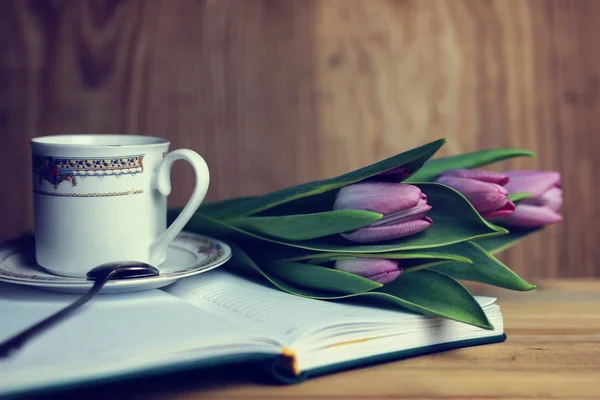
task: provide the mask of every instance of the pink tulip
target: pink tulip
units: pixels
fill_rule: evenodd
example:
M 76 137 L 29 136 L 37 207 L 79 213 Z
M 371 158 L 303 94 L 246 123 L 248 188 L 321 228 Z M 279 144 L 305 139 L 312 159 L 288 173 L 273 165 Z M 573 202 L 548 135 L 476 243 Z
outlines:
M 436 180 L 438 182 L 451 187 L 463 194 L 484 219 L 491 220 L 510 215 L 515 211 L 515 204 L 507 198 L 508 192 L 504 186 L 509 181 L 509 177 L 503 174 L 491 171 L 479 170 L 454 169 L 446 171 L 438 176 Z
M 515 212 L 511 215 L 502 219 L 502 223 L 506 225 L 530 228 L 544 226 L 562 221 L 562 216 L 557 212 L 561 207 L 563 202 L 561 184 L 561 177 L 558 172 L 550 171 L 539 171 L 519 170 L 504 173 L 510 178 L 510 182 L 506 185 L 506 189 L 511 193 L 528 192 L 533 196 L 520 202 L 517 206 Z
M 353 209 L 370 211 L 382 214 L 383 218 L 366 226 L 350 232 L 340 234 L 345 238 L 351 241 L 361 243 L 368 243 L 391 240 L 417 233 L 432 225 L 432 220 L 426 216 L 431 207 L 427 202 L 427 197 L 418 187 L 406 184 L 385 182 L 363 182 L 343 187 L 338 193 L 333 207 L 335 210 L 342 209 Z
M 394 280 L 403 272 L 397 260 L 369 258 L 355 258 L 353 259 L 339 260 L 335 262 L 335 269 L 360 276 L 382 284 L 388 283 Z

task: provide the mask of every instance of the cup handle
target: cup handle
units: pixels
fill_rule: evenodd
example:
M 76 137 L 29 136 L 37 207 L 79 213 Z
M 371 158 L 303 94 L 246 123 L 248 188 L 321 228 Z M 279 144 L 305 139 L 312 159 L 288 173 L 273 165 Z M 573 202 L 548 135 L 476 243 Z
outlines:
M 154 178 L 154 186 L 162 196 L 168 196 L 171 192 L 171 181 L 170 174 L 173 163 L 177 160 L 184 160 L 190 163 L 194 170 L 196 177 L 196 183 L 192 194 L 188 202 L 178 216 L 168 228 L 157 238 L 150 244 L 150 262 L 153 264 L 161 262 L 161 256 L 166 250 L 168 246 L 183 229 L 201 204 L 205 197 L 208 190 L 210 179 L 208 166 L 203 158 L 197 153 L 188 149 L 180 149 L 168 153 L 159 165 Z

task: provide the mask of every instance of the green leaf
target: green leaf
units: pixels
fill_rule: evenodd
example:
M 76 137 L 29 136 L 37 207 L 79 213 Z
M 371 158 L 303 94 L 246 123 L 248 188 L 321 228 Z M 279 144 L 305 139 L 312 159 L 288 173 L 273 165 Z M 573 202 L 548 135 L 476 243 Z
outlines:
M 300 214 L 322 212 L 331 210 L 340 189 L 339 188 L 327 192 L 304 197 L 278 205 L 258 213 L 258 215 L 272 216 L 276 216 L 294 214 Z
M 405 181 L 405 183 L 416 182 L 423 182 L 432 181 L 442 172 L 452 169 L 471 169 L 516 157 L 526 156 L 529 157 L 536 157 L 535 153 L 522 149 L 494 149 L 492 150 L 484 150 L 453 156 L 429 160 L 419 171 Z
M 380 253 L 351 253 L 329 252 L 309 252 L 308 254 L 287 259 L 283 259 L 282 261 L 298 261 L 305 260 L 311 263 L 324 263 L 343 259 L 356 258 L 380 258 L 391 259 L 414 260 L 427 260 L 428 262 L 441 261 L 439 260 L 448 261 L 464 262 L 468 263 L 473 262 L 469 259 L 459 255 L 438 253 L 423 251 L 416 252 L 410 251 L 404 252 Z
M 368 258 L 378 258 L 401 259 L 403 266 L 412 267 L 415 262 L 419 264 L 442 261 L 459 262 L 473 262 L 467 258 L 459 255 L 446 252 L 443 247 L 414 251 L 416 250 L 384 253 L 354 253 L 332 252 L 325 252 L 309 250 L 279 244 L 268 241 L 246 237 L 240 237 L 236 242 L 254 261 L 264 265 L 276 262 L 290 261 L 307 262 L 313 264 L 322 264 L 332 262 L 340 259 L 357 258 L 355 257 Z
M 418 250 L 438 247 L 484 237 L 493 236 L 506 233 L 506 229 L 494 225 L 482 219 L 469 202 L 459 193 L 453 189 L 437 183 L 418 184 L 427 195 L 429 204 L 433 207 L 429 214 L 434 223 L 426 230 L 414 235 L 379 244 L 363 245 L 350 242 L 337 235 L 317 239 L 301 241 L 294 241 L 275 239 L 247 231 L 229 224 L 198 213 L 193 216 L 185 229 L 217 237 L 222 239 L 241 240 L 251 238 L 304 249 L 329 252 L 356 253 L 387 253 L 400 250 Z
M 482 308 L 466 288 L 450 277 L 444 274 L 428 270 L 423 270 L 408 274 L 403 274 L 391 283 L 385 285 L 376 291 L 394 296 L 412 304 L 406 308 L 426 314 L 439 316 L 467 323 L 487 329 L 493 329 Z M 416 307 L 412 308 L 413 303 Z
M 464 263 L 446 263 L 442 265 L 433 267 L 432 270 L 443 273 L 457 279 L 479 282 L 512 290 L 523 291 L 533 290 L 535 286 L 528 283 L 489 253 L 479 246 L 470 242 L 457 244 L 452 246 L 447 250 L 464 256 L 472 260 L 472 264 Z
M 492 254 L 496 254 L 514 245 L 529 235 L 542 230 L 544 228 L 532 228 L 528 229 L 522 228 L 516 228 L 510 227 L 508 234 L 496 237 L 480 238 L 473 242 Z
M 229 244 L 232 249 L 232 258 L 224 267 L 233 272 L 244 276 L 250 279 L 258 279 L 262 281 L 266 280 L 277 288 L 285 292 L 302 297 L 324 300 L 340 300 L 356 296 L 360 293 L 342 295 L 338 292 L 315 287 L 303 286 L 298 282 L 291 282 L 276 276 L 259 267 L 252 258 L 249 257 L 239 246 L 231 242 Z
M 514 193 L 510 194 L 507 196 L 509 200 L 514 201 L 512 202 L 517 203 L 525 199 L 532 197 L 532 194 L 524 192 L 517 192 L 519 193 Z
M 236 242 L 242 246 L 256 262 L 267 263 L 282 261 L 299 261 L 320 264 L 337 260 L 339 259 L 360 257 L 367 258 L 384 258 L 410 260 L 414 259 L 437 260 L 443 260 L 461 262 L 472 262 L 469 259 L 460 255 L 450 253 L 444 249 L 449 247 L 441 247 L 419 250 L 397 251 L 377 253 L 335 252 L 317 251 L 284 245 L 253 238 L 240 239 Z
M 446 259 L 416 258 L 410 259 L 403 259 L 400 264 L 404 271 L 403 273 L 408 273 L 441 265 L 448 263 L 453 263 L 462 262 L 471 263 L 472 261 L 465 258 L 458 261 Z M 378 257 L 372 253 L 367 256 L 342 254 L 336 253 L 338 254 L 328 259 L 317 258 L 305 261 L 308 263 L 315 265 L 321 265 L 334 262 L 339 260 L 343 260 L 359 258 L 381 258 L 398 259 L 398 257 Z
M 432 282 L 441 282 L 440 295 L 437 295 L 438 288 L 428 289 L 428 293 L 424 293 L 419 296 L 411 296 L 409 288 L 409 297 L 413 297 L 414 302 L 399 297 L 395 295 L 378 291 L 393 284 L 402 278 L 402 283 L 394 285 L 395 288 L 401 289 L 413 282 L 420 283 L 429 276 L 434 273 L 430 271 L 421 271 L 400 276 L 397 280 L 374 291 L 353 294 L 341 295 L 325 290 L 304 287 L 272 275 L 264 271 L 237 245 L 230 243 L 233 251 L 232 259 L 224 267 L 235 273 L 243 275 L 250 279 L 266 281 L 282 291 L 302 297 L 332 301 L 355 300 L 370 305 L 398 308 L 404 311 L 408 310 L 428 316 L 453 319 L 487 329 L 493 328 L 485 316 L 485 314 L 481 315 L 481 308 L 477 309 L 468 299 L 470 295 L 466 289 L 450 278 L 445 279 L 436 275 Z M 449 304 L 439 304 L 444 299 L 459 300 L 455 305 Z M 416 279 L 408 279 L 405 277 L 417 275 Z M 417 274 L 431 272 L 431 274 L 423 276 Z
M 275 287 L 285 292 L 302 297 L 327 300 L 332 299 L 339 299 L 347 297 L 333 294 L 328 291 L 306 289 L 292 283 L 287 282 L 263 271 L 239 246 L 232 242 L 228 242 L 232 250 L 232 257 L 229 262 L 224 265 L 225 268 L 237 274 L 244 276 L 249 279 L 262 281 L 266 280 Z
M 291 262 L 304 262 L 316 265 L 321 265 L 334 262 L 338 260 L 360 258 L 381 258 L 402 260 L 401 265 L 405 270 L 409 269 L 411 271 L 428 267 L 446 262 L 462 262 L 471 263 L 471 260 L 462 256 L 445 252 L 439 248 L 417 251 L 409 251 L 386 253 L 355 253 L 321 252 L 302 249 L 297 248 L 254 239 L 248 239 L 241 241 L 237 241 L 237 244 L 243 247 L 245 251 L 254 261 L 264 265 L 268 265 L 272 263 Z
M 420 259 L 416 259 L 414 260 L 407 260 L 402 266 L 404 269 L 403 274 L 411 273 L 414 272 L 419 271 L 423 269 L 430 269 L 430 268 L 451 263 L 457 263 L 450 260 L 442 260 Z M 468 263 L 471 263 L 470 259 Z
M 229 220 L 228 223 L 252 232 L 286 240 L 305 240 L 317 238 L 360 228 L 365 226 L 382 218 L 382 214 L 360 210 L 334 210 L 332 211 L 318 213 L 264 217 L 241 217 Z
M 291 262 L 279 262 L 263 266 L 263 270 L 271 276 L 277 277 L 301 286 L 317 290 L 322 290 L 343 295 L 361 293 L 382 287 L 383 285 L 368 279 L 352 274 L 325 267 L 305 263 Z
M 255 214 L 265 210 L 290 201 L 334 190 L 401 166 L 406 167 L 413 171 L 419 168 L 445 143 L 445 139 L 441 139 L 402 153 L 382 161 L 334 178 L 306 183 L 290 187 L 261 196 L 253 197 L 239 202 L 234 199 L 226 207 L 214 206 L 211 215 L 215 218 L 229 218 Z

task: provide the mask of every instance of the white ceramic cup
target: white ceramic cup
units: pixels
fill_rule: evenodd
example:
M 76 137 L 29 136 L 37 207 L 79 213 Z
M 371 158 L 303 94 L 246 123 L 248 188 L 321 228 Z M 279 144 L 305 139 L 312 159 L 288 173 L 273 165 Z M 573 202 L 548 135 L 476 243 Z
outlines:
M 116 261 L 141 261 L 157 266 L 165 260 L 169 243 L 177 236 L 203 201 L 209 186 L 209 170 L 203 158 L 192 150 L 182 149 L 168 153 L 169 141 L 158 137 L 127 135 L 78 134 L 37 137 L 31 140 L 33 176 L 34 220 L 36 259 L 38 264 L 53 274 L 74 277 L 84 277 L 89 270 L 101 264 Z M 167 230 L 166 224 L 167 198 L 171 191 L 170 173 L 173 162 L 181 159 L 191 163 L 196 175 L 196 183 L 190 199 L 178 217 Z

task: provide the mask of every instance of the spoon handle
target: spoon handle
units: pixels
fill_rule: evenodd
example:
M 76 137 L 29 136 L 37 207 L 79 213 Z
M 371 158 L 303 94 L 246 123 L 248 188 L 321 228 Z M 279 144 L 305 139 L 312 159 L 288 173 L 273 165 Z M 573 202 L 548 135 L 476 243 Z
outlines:
M 96 280 L 90 290 L 83 296 L 68 306 L 55 313 L 0 344 L 0 358 L 5 358 L 11 356 L 14 352 L 20 348 L 31 338 L 59 322 L 74 311 L 89 301 L 97 295 L 105 284 L 111 278 L 107 275 L 104 279 Z

